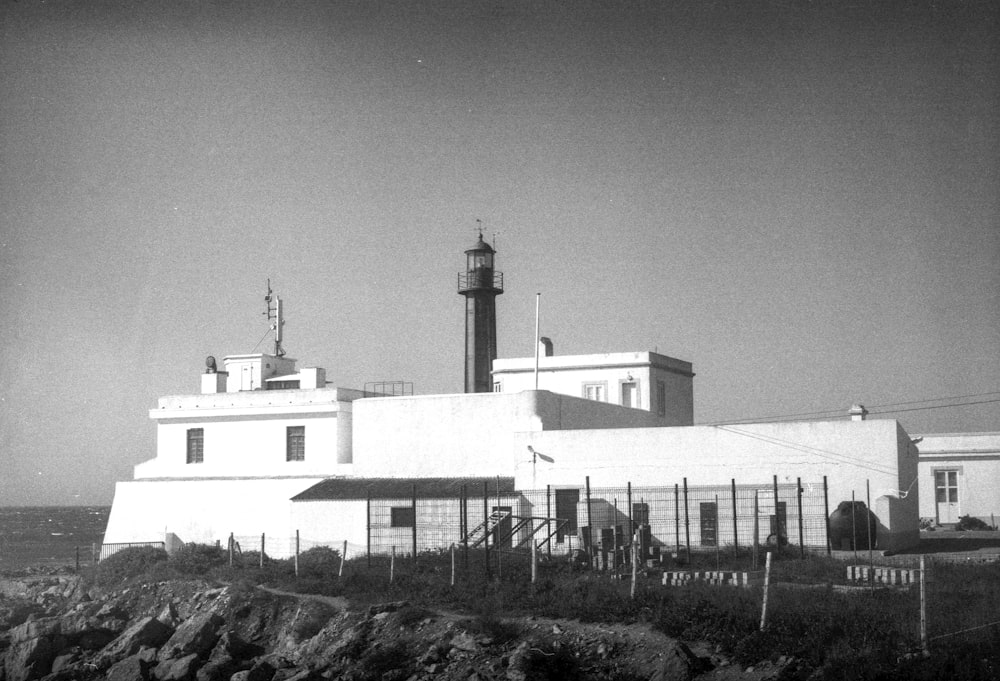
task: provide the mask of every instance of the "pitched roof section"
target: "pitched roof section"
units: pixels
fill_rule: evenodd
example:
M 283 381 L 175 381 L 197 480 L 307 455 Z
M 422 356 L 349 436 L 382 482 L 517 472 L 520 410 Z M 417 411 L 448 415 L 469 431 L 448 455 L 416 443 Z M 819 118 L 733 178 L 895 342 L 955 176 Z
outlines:
M 503 495 L 515 494 L 514 477 L 476 478 L 330 478 L 318 483 L 293 497 L 291 501 L 356 500 L 370 497 L 374 499 L 412 499 L 415 485 L 417 498 L 460 498 L 464 485 L 470 498 L 482 497 L 484 482 L 489 495 L 496 495 L 499 481 L 499 493 Z

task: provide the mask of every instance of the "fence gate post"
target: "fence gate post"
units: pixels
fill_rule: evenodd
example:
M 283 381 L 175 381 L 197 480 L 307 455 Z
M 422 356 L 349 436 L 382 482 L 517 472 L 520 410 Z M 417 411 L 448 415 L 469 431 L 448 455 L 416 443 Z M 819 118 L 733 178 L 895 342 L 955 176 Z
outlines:
M 300 541 L 300 532 L 297 528 L 295 536 L 295 544 L 294 567 L 294 572 L 296 577 L 300 576 L 299 575 L 299 563 Z

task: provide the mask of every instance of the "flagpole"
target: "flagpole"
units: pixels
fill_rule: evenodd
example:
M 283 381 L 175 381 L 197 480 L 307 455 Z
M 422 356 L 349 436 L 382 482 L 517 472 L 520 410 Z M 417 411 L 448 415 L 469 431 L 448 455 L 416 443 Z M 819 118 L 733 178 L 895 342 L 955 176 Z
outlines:
M 539 347 L 540 343 L 539 336 L 539 320 L 540 292 L 536 294 L 535 334 L 535 357 L 534 380 L 534 388 L 537 392 L 539 383 Z

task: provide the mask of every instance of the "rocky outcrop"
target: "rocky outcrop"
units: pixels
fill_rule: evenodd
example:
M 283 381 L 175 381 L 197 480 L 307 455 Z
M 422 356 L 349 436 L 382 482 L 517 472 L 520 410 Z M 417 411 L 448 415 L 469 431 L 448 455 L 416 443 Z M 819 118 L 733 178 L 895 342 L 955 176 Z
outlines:
M 436 614 L 401 601 L 371 606 L 362 611 L 346 610 L 342 600 L 278 593 L 247 587 L 212 587 L 194 582 L 165 582 L 81 595 L 78 589 L 64 599 L 62 611 L 45 616 L 30 610 L 26 620 L 8 628 L 0 646 L 0 681 L 96 681 L 318 681 L 325 679 L 441 680 L 524 681 L 534 678 L 561 678 L 586 671 L 586 679 L 627 678 L 686 681 L 705 669 L 704 659 L 647 628 L 638 634 L 627 625 L 598 626 L 529 618 L 515 623 Z

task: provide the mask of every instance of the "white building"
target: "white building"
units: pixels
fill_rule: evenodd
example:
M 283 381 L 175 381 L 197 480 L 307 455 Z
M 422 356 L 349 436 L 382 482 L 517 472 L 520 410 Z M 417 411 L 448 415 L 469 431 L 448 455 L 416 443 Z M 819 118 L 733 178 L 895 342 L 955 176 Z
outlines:
M 537 365 L 534 358 L 498 359 L 493 362 L 493 391 L 508 393 L 539 389 L 651 412 L 659 418 L 657 426 L 693 426 L 693 373 L 691 363 L 651 352 L 616 353 L 564 356 L 554 356 L 552 341 L 543 337 Z
M 937 525 L 950 525 L 958 522 L 959 518 L 967 515 L 978 518 L 995 527 L 1000 515 L 1000 433 L 994 432 L 973 433 L 925 434 L 915 438 L 919 452 L 919 475 L 920 517 Z
M 493 374 L 501 392 L 397 397 L 365 397 L 362 391 L 326 388 L 323 369 L 296 371 L 294 360 L 268 354 L 228 356 L 225 372 L 203 374 L 201 394 L 162 398 L 149 415 L 157 424 L 157 457 L 136 466 L 134 481 L 118 483 L 105 544 L 162 541 L 166 537 L 188 542 L 224 542 L 231 534 L 246 539 L 266 535 L 271 556 L 289 555 L 297 529 L 314 535 L 335 527 L 344 540 L 356 541 L 362 534 L 360 488 L 399 490 L 384 480 L 419 482 L 434 479 L 512 479 L 522 507 L 535 516 L 543 512 L 535 490 L 556 489 L 558 499 L 578 498 L 588 475 L 594 485 L 672 486 L 685 478 L 692 485 L 728 485 L 733 481 L 766 485 L 777 475 L 783 485 L 828 479 L 830 506 L 870 494 L 878 520 L 879 547 L 891 550 L 917 541 L 918 497 L 911 484 L 917 475 L 917 451 L 897 421 L 884 420 L 716 426 L 691 426 L 691 364 L 646 351 L 560 358 L 548 355 L 540 365 L 539 390 L 534 390 L 534 358 L 496 361 Z M 438 508 L 454 504 L 454 497 L 441 493 Z

